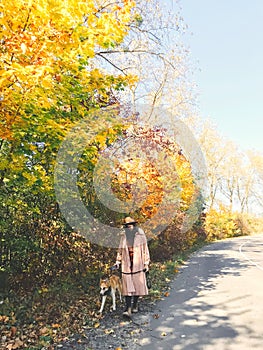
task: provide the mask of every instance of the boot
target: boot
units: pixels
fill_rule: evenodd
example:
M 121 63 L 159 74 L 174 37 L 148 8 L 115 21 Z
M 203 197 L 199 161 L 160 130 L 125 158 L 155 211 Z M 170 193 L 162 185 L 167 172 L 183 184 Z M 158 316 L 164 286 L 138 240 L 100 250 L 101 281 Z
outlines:
M 125 301 L 126 305 L 125 309 L 123 313 L 123 317 L 124 316 L 130 317 L 131 315 L 131 296 L 125 296 Z
M 131 317 L 131 312 L 132 314 L 131 308 L 132 307 L 129 308 L 123 312 L 123 316 Z
M 133 304 L 132 311 L 133 313 L 137 313 L 138 311 L 138 302 L 139 296 L 134 296 L 133 299 Z

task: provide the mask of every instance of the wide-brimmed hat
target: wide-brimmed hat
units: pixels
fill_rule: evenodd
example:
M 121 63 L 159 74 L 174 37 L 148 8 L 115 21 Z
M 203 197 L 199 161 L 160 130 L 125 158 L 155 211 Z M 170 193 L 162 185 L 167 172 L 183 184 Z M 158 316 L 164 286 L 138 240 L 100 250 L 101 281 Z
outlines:
M 137 221 L 130 217 L 126 217 L 124 220 L 124 226 L 131 225 L 132 224 L 133 225 L 137 223 Z

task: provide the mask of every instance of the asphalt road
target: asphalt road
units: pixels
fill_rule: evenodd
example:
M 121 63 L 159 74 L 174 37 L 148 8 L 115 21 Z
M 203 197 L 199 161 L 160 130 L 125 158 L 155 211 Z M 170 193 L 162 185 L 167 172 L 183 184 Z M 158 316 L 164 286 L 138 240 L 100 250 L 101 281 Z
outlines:
M 138 349 L 149 350 L 234 350 L 263 349 L 263 235 L 256 235 L 251 237 L 241 237 L 214 243 L 193 254 L 189 261 L 181 269 L 179 274 L 172 284 L 169 297 L 159 302 L 150 319 L 149 329 L 143 333 L 138 345 Z

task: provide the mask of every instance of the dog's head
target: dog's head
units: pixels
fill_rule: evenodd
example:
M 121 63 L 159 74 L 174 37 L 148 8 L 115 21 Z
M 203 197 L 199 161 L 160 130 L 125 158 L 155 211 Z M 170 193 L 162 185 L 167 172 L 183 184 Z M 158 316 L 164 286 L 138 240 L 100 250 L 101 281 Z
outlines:
M 103 295 L 107 294 L 110 289 L 110 282 L 108 277 L 104 277 L 106 278 L 101 278 L 100 281 L 100 294 Z

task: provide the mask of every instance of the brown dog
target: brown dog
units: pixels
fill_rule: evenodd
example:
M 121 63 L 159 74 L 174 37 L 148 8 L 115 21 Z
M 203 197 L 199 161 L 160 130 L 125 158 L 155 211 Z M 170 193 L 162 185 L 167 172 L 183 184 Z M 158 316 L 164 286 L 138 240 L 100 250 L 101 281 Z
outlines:
M 100 280 L 100 295 L 102 295 L 102 303 L 99 312 L 100 314 L 103 311 L 107 295 L 111 295 L 112 299 L 112 308 L 115 312 L 116 308 L 116 290 L 118 290 L 120 298 L 120 301 L 122 301 L 121 292 L 122 294 L 122 285 L 121 281 L 119 277 L 115 275 L 111 275 L 113 276 L 102 278 Z

